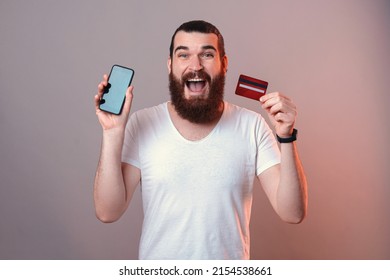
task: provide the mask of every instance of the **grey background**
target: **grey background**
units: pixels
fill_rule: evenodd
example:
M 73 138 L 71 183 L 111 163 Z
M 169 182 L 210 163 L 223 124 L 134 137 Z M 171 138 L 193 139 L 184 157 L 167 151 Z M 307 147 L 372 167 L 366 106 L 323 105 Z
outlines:
M 128 210 L 121 220 L 113 224 L 102 224 L 94 216 L 92 186 L 100 148 L 101 130 L 94 112 L 93 97 L 101 77 L 115 62 L 135 68 L 133 111 L 169 100 L 166 63 L 171 35 L 182 22 L 194 19 L 205 19 L 215 24 L 224 35 L 230 64 L 227 78 L 226 100 L 264 114 L 256 102 L 235 96 L 234 91 L 238 76 L 242 73 L 270 81 L 269 91 L 282 91 L 292 98 L 298 107 L 299 150 L 307 173 L 310 191 L 309 215 L 302 225 L 291 225 L 281 222 L 272 210 L 260 187 L 256 186 L 251 226 L 252 240 L 251 254 L 253 259 L 390 259 L 389 151 L 388 94 L 390 34 L 390 3 L 384 0 L 328 1 L 264 1 L 189 1 L 185 0 L 155 1 L 21 1 L 1 0 L 0 8 L 0 259 L 136 259 L 142 219 L 141 199 L 138 189 Z

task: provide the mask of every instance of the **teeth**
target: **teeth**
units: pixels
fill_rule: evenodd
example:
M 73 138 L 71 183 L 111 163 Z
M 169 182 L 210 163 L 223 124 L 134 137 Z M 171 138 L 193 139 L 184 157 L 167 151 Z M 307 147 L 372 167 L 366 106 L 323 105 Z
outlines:
M 192 82 L 201 82 L 205 80 L 197 78 L 196 78 L 194 79 L 190 79 L 187 81 Z

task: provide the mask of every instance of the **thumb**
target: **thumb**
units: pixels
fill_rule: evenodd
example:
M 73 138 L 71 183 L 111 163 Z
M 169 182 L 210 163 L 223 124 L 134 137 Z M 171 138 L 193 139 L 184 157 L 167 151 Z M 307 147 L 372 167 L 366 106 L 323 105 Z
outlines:
M 126 96 L 124 105 L 123 110 L 126 115 L 128 115 L 131 109 L 131 107 L 133 96 L 133 86 L 129 86 L 126 92 Z

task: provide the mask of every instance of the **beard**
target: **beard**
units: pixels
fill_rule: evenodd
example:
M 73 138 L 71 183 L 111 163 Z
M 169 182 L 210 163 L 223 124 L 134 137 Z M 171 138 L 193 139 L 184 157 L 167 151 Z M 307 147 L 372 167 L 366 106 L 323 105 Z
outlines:
M 171 97 L 171 101 L 177 113 L 183 118 L 193 123 L 202 124 L 209 123 L 219 118 L 221 113 L 220 111 L 220 107 L 223 102 L 225 79 L 225 75 L 222 71 L 213 79 L 205 72 L 202 70 L 196 73 L 189 73 L 183 76 L 181 80 L 176 78 L 171 71 L 169 75 L 169 88 Z M 199 96 L 186 98 L 184 93 L 186 82 L 190 79 L 197 77 L 203 79 L 209 84 L 209 93 L 205 96 Z

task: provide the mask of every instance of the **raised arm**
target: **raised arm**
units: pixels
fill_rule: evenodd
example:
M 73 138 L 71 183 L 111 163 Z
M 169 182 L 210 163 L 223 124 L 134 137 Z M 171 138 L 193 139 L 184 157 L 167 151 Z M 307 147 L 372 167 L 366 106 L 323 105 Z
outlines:
M 296 142 L 280 143 L 281 155 L 281 163 L 270 168 L 261 173 L 258 177 L 273 207 L 282 220 L 291 223 L 300 223 L 306 215 L 308 198 L 307 195 L 307 183 L 303 167 L 299 157 Z M 266 110 L 278 136 L 281 138 L 288 138 L 292 136 L 297 112 L 295 106 L 291 100 L 278 92 L 274 92 L 263 96 L 260 100 L 262 107 Z
M 102 127 L 103 133 L 100 157 L 96 173 L 94 185 L 94 195 L 95 209 L 97 218 L 103 222 L 113 222 L 119 219 L 127 208 L 134 192 L 140 180 L 140 170 L 133 166 L 121 162 L 121 155 L 124 138 L 124 133 L 131 106 L 133 96 L 132 92 L 133 88 L 131 85 L 127 90 L 125 103 L 121 115 L 114 115 L 103 111 L 99 109 L 100 100 L 107 85 L 107 75 L 104 75 L 103 79 L 98 87 L 98 92 L 95 96 L 95 104 L 96 114 Z

